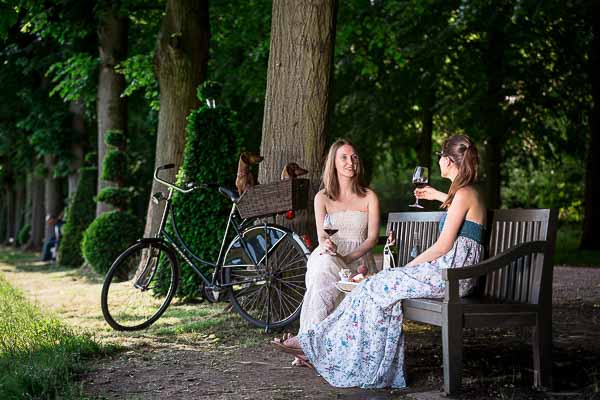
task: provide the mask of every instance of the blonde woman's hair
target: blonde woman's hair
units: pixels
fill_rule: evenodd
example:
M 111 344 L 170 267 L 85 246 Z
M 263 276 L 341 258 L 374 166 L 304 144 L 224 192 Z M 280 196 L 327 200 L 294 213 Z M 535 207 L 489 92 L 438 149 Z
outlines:
M 324 194 L 331 200 L 337 200 L 340 194 L 340 187 L 335 164 L 335 159 L 337 151 L 342 146 L 347 145 L 351 146 L 357 155 L 356 147 L 348 139 L 337 139 L 330 147 L 326 160 L 324 170 L 322 177 L 321 186 L 324 190 Z M 352 192 L 362 197 L 366 196 L 367 192 L 367 186 L 364 179 L 364 170 L 359 156 L 356 164 L 356 168 L 352 183 Z
M 479 154 L 477 148 L 469 137 L 465 135 L 454 135 L 445 140 L 442 146 L 442 155 L 447 157 L 458 167 L 458 174 L 450 186 L 447 198 L 441 206 L 441 208 L 448 208 L 452 202 L 457 191 L 461 188 L 471 185 L 476 182 L 478 176 Z

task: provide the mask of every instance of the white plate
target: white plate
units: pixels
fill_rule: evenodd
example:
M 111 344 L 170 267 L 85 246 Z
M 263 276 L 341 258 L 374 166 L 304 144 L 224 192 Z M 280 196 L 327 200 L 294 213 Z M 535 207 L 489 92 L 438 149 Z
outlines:
M 359 283 L 347 281 L 339 281 L 335 284 L 336 288 L 342 292 L 347 293 L 351 292 L 355 287 L 359 285 Z

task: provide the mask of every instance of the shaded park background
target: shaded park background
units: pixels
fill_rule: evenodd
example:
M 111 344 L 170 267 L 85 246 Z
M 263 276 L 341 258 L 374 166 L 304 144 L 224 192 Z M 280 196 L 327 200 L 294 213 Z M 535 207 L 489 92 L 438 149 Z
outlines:
M 593 229 L 600 224 L 597 208 L 600 171 L 598 163 L 598 30 L 598 1 L 589 0 L 557 1 L 514 0 L 324 1 L 307 4 L 290 1 L 108 1 L 82 2 L 70 0 L 40 2 L 2 0 L 1 6 L 0 97 L 0 243 L 38 251 L 53 233 L 44 220 L 66 209 L 67 228 L 77 231 L 70 245 L 76 254 L 88 223 L 115 208 L 135 216 L 151 235 L 158 215 L 148 198 L 161 187 L 150 179 L 155 166 L 171 162 L 180 167 L 190 128 L 198 140 L 186 144 L 203 150 L 203 135 L 220 135 L 219 129 L 186 127 L 189 113 L 209 106 L 196 91 L 203 82 L 214 81 L 217 108 L 227 109 L 215 124 L 226 127 L 236 146 L 225 149 L 220 183 L 233 186 L 235 172 L 230 167 L 242 149 L 259 150 L 267 156 L 258 174 L 262 182 L 276 179 L 285 161 L 295 161 L 309 169 L 315 191 L 325 150 L 336 137 L 348 137 L 357 144 L 372 186 L 380 195 L 383 212 L 406 210 L 411 198 L 410 174 L 415 165 L 432 166 L 433 184 L 442 187 L 433 155 L 445 136 L 462 132 L 473 137 L 482 151 L 481 185 L 490 207 L 554 207 L 560 210 L 560 236 L 557 260 L 565 264 L 597 264 L 600 242 Z M 311 231 L 312 219 L 310 209 L 294 222 L 297 230 Z M 80 266 L 85 260 L 78 254 L 58 259 L 63 265 Z M 106 143 L 111 131 L 126 137 L 119 148 Z M 92 176 L 84 194 L 76 195 L 85 171 Z M 219 221 L 210 221 L 207 230 L 220 230 Z M 114 236 L 117 250 L 125 246 L 124 239 Z M 212 241 L 192 240 L 197 249 Z M 106 172 L 106 157 L 117 159 Z M 295 59 L 305 60 L 304 65 L 293 65 Z M 118 150 L 127 156 L 113 156 Z
M 247 374 L 247 362 L 263 365 L 268 338 L 227 313 L 227 305 L 201 305 L 189 300 L 199 293 L 193 273 L 183 275 L 180 296 L 165 318 L 150 329 L 147 347 L 131 345 L 139 337 L 116 334 L 102 321 L 97 301 L 102 272 L 133 238 L 154 233 L 160 210 L 149 200 L 152 193 L 165 189 L 151 180 L 154 167 L 170 162 L 178 166 L 165 178 L 178 181 L 214 179 L 233 188 L 238 154 L 244 150 L 260 151 L 267 158 L 255 172 L 262 183 L 278 179 L 284 163 L 293 161 L 310 170 L 312 196 L 317 189 L 326 148 L 338 137 L 347 137 L 357 144 L 371 184 L 380 197 L 383 222 L 388 212 L 407 210 L 412 198 L 411 172 L 416 165 L 431 166 L 432 184 L 444 190 L 434 156 L 445 136 L 462 133 L 472 136 L 482 152 L 481 187 L 490 208 L 559 208 L 559 227 L 555 265 L 600 266 L 600 207 L 599 109 L 600 0 L 246 0 L 88 0 L 0 0 L 0 239 L 3 273 L 30 295 L 42 297 L 43 312 L 33 310 L 23 321 L 22 335 L 15 335 L 11 318 L 0 319 L 13 339 L 31 338 L 17 366 L 10 339 L 0 353 L 0 363 L 15 365 L 26 383 L 13 389 L 50 396 L 63 392 L 82 356 L 112 351 L 42 315 L 48 310 L 60 313 L 75 326 L 93 331 L 101 341 L 114 341 L 131 351 L 103 361 L 112 375 L 114 365 L 125 380 L 130 374 L 129 352 L 152 367 L 146 352 L 159 342 L 166 345 L 157 356 L 166 362 L 173 360 L 173 346 L 207 347 L 222 339 Z M 559 390 L 572 389 L 598 396 L 597 286 L 591 269 L 558 267 L 555 276 L 555 368 Z M 180 207 L 179 224 L 194 252 L 214 259 L 228 204 L 216 194 L 203 191 L 174 199 Z M 474 386 L 490 386 L 480 375 L 492 357 L 506 350 L 507 356 L 493 373 L 492 397 L 512 397 L 529 384 L 523 361 L 510 360 L 514 354 L 529 357 L 523 347 L 507 347 L 492 331 L 490 356 L 473 351 Z M 412 349 L 414 371 L 424 368 L 415 387 L 436 390 L 441 374 L 436 358 L 439 334 L 410 326 L 417 341 Z M 33 257 L 54 234 L 51 224 L 64 211 L 65 222 L 56 265 L 36 262 Z M 0 277 L 1 308 L 17 315 L 33 308 Z M 37 373 L 41 386 L 30 385 L 31 363 L 40 342 L 52 379 Z M 311 209 L 300 212 L 291 224 L 300 234 L 315 229 Z M 232 383 L 222 348 L 214 348 L 206 359 Z M 44 346 L 45 331 L 74 341 L 73 348 Z M 60 364 L 45 356 L 46 347 L 67 356 Z M 289 375 L 280 359 L 274 369 L 287 380 Z M 85 379 L 86 391 L 102 373 L 95 372 Z M 295 378 L 312 391 L 306 374 Z M 523 399 L 544 396 L 524 391 Z M 83 390 L 74 382 L 73 398 Z M 32 328 L 42 320 L 47 330 Z M 202 371 L 210 369 L 190 358 Z M 115 381 L 116 393 L 125 390 Z

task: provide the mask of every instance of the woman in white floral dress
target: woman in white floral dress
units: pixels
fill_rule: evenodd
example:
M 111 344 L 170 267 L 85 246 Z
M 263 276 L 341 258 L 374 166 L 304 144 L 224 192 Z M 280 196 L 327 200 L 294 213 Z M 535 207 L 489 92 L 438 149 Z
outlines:
M 349 269 L 355 274 L 359 265 L 365 265 L 372 273 L 376 272 L 374 259 L 370 251 L 378 243 L 379 207 L 377 195 L 364 184 L 362 165 L 354 146 L 347 139 L 339 139 L 330 147 L 326 161 L 322 181 L 322 189 L 316 194 L 314 202 L 315 216 L 319 245 L 311 254 L 308 260 L 306 278 L 306 289 L 300 317 L 300 332 L 304 332 L 327 317 L 339 303 L 343 295 L 336 289 L 335 284 L 340 278 L 340 269 Z M 324 229 L 324 219 L 327 214 L 330 218 L 331 225 L 339 231 L 330 239 Z
M 478 193 L 472 186 L 477 177 L 478 157 L 477 149 L 468 137 L 460 135 L 451 137 L 444 142 L 439 163 L 442 176 L 453 181 L 447 195 L 428 187 L 416 190 L 415 195 L 419 198 L 440 200 L 448 211 L 443 221 L 440 237 L 434 244 L 404 267 L 386 270 L 362 282 L 340 305 L 330 316 L 310 329 L 277 345 L 285 351 L 303 353 L 321 375 L 333 386 L 373 388 L 392 387 L 401 388 L 406 387 L 404 363 L 404 336 L 402 330 L 402 300 L 409 298 L 439 298 L 443 296 L 445 284 L 441 277 L 441 269 L 467 266 L 479 262 L 483 253 L 482 241 L 486 210 Z M 471 287 L 470 282 L 461 282 L 461 295 L 466 295 Z

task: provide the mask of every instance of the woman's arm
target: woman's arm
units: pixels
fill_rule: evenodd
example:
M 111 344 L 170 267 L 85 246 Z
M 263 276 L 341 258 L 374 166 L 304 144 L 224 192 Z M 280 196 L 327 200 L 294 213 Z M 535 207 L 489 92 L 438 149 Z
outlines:
M 458 235 L 459 230 L 465 219 L 471 203 L 472 195 L 468 191 L 463 189 L 458 190 L 448 210 L 444 226 L 440 235 L 436 242 L 430 247 L 407 264 L 405 266 L 410 266 L 434 260 L 447 253 L 452 247 Z
M 362 243 L 354 250 L 346 255 L 339 255 L 346 264 L 350 264 L 358 259 L 374 248 L 378 241 L 379 231 L 379 203 L 376 193 L 369 189 L 368 195 L 368 232 L 366 240 Z
M 323 245 L 324 243 L 329 237 L 323 229 L 323 223 L 325 216 L 327 213 L 325 203 L 325 197 L 322 192 L 318 192 L 315 196 L 314 201 L 315 220 L 316 224 L 317 234 L 319 245 Z
M 418 188 L 414 190 L 414 194 L 417 199 L 434 200 L 438 201 L 443 203 L 447 197 L 447 193 L 442 192 L 437 190 L 430 186 L 426 186 L 422 188 Z

